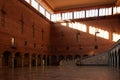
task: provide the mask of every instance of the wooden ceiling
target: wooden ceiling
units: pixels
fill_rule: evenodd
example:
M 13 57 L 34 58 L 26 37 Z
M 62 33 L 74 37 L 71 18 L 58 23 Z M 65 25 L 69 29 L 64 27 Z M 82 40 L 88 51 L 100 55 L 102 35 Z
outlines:
M 96 6 L 107 5 L 111 4 L 115 4 L 120 0 L 36 0 L 39 1 L 41 4 L 41 1 L 44 5 L 45 6 L 54 11 L 55 12 L 56 11 L 70 9 L 80 8 L 83 7 L 81 8 L 85 7 L 89 7 L 93 6 L 91 7 Z

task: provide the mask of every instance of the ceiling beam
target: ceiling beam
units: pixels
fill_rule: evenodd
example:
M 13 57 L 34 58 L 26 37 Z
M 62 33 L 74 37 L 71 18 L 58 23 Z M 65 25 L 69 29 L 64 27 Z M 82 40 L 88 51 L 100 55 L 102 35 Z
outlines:
M 110 3 L 112 4 L 106 4 L 93 6 L 80 7 L 75 8 L 63 9 L 62 8 L 57 10 L 54 10 L 54 14 L 55 13 L 67 12 L 76 11 L 85 10 L 90 9 L 103 8 L 101 7 L 105 8 L 103 7 L 109 7 L 117 5 L 114 3 Z

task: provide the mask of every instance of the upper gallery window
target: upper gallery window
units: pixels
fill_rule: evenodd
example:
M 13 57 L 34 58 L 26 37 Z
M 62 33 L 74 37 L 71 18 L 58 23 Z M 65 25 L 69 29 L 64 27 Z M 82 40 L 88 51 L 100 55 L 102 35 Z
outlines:
M 27 2 L 30 4 L 30 0 L 24 0 Z
M 94 17 L 98 16 L 98 9 L 93 9 L 89 10 L 86 10 L 86 17 Z
M 85 11 L 78 11 L 74 12 L 74 19 L 79 18 L 85 18 Z
M 38 10 L 38 2 L 35 1 L 37 0 L 31 0 L 31 3 L 33 7 L 37 10 Z

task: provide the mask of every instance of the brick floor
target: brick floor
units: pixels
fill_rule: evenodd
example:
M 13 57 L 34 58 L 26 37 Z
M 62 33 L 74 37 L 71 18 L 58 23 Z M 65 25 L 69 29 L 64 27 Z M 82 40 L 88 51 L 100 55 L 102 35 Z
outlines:
M 101 66 L 97 67 L 99 66 L 77 66 L 73 65 L 75 66 L 56 66 L 40 67 L 34 67 L 30 69 L 31 68 L 24 68 L 8 69 L 1 69 L 0 72 L 0 80 L 120 80 L 120 76 L 119 71 L 116 70 L 110 67 Z

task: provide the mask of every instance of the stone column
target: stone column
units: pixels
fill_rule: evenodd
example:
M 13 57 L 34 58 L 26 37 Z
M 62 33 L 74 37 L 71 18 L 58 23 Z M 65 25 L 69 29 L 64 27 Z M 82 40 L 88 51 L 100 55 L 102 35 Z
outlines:
M 109 63 L 111 67 L 113 63 L 112 60 L 112 55 L 110 55 Z
M 112 67 L 114 67 L 114 55 L 112 53 Z
M 42 55 L 41 58 L 41 66 L 44 66 L 44 60 Z
M 111 55 L 112 54 L 108 53 L 109 57 L 108 55 L 108 64 L 110 67 L 112 62 L 111 59 Z
M 119 55 L 117 55 L 117 69 L 119 69 Z
M 117 57 L 116 52 L 114 56 L 115 58 L 115 65 L 114 63 L 115 67 L 114 65 L 115 69 L 117 66 Z
M 24 66 L 24 53 L 22 56 L 22 69 Z
M 3 56 L 4 55 L 0 54 L 0 69 L 2 69 L 2 60 Z
M 119 61 L 118 66 L 119 64 L 118 68 L 120 69 L 120 54 L 119 57 Z
M 15 66 L 14 59 L 15 61 L 15 54 L 12 54 L 12 66 L 13 70 Z
M 113 57 L 114 57 L 114 65 L 113 65 L 115 68 L 116 64 L 116 58 L 115 53 Z

